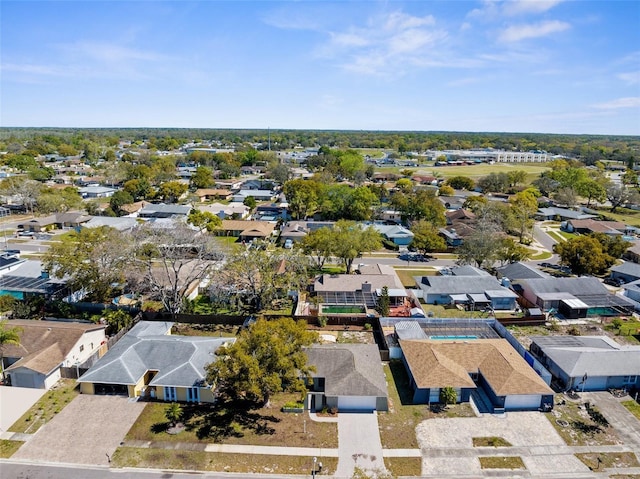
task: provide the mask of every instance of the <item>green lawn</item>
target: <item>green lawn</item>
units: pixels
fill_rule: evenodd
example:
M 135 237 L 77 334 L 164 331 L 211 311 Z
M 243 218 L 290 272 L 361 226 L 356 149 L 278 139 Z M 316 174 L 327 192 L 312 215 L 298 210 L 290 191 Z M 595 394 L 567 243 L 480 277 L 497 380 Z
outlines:
M 418 174 L 424 175 L 425 174 L 430 175 L 436 173 L 445 178 L 455 176 L 465 176 L 477 179 L 494 172 L 496 173 L 523 170 L 527 172 L 527 180 L 530 181 L 537 178 L 542 172 L 549 170 L 549 167 L 539 163 L 525 163 L 521 164 L 507 163 L 497 163 L 492 165 L 487 163 L 468 166 L 440 166 L 425 170 L 426 167 L 420 167 Z
M 25 443 L 22 441 L 4 440 L 0 440 L 0 458 L 9 458 Z
M 405 267 L 399 267 L 394 267 L 398 276 L 402 283 L 406 287 L 415 287 L 416 283 L 413 276 L 432 276 L 436 275 L 436 270 L 432 269 L 420 268 L 412 269 Z
M 630 452 L 613 452 L 609 453 L 579 453 L 574 455 L 591 469 L 594 470 L 613 468 L 640 467 L 640 464 L 634 454 Z
M 50 390 L 46 393 L 19 419 L 9 429 L 10 432 L 34 433 L 42 426 L 48 422 L 79 394 L 76 380 L 62 379 Z
M 501 437 L 473 437 L 472 442 L 474 447 L 511 447 L 512 444 Z
M 422 457 L 385 457 L 384 462 L 386 467 L 393 477 L 419 477 L 422 473 Z
M 621 404 L 629 410 L 634 416 L 640 420 L 640 404 L 632 400 L 628 400 L 621 403 Z
M 549 252 L 541 252 L 537 254 L 533 254 L 530 258 L 530 260 L 535 261 L 539 261 L 549 259 L 553 256 L 553 253 Z

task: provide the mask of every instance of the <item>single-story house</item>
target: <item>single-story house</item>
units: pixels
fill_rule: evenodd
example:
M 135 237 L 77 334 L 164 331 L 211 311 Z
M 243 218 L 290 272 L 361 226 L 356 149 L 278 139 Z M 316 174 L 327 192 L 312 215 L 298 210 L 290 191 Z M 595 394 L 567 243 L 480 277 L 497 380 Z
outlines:
M 149 202 L 145 201 L 140 201 L 132 203 L 121 205 L 119 209 L 127 214 L 122 216 L 135 218 L 144 207 L 150 204 Z
M 595 277 L 577 277 L 556 278 L 552 277 L 541 279 L 526 279 L 518 281 L 516 286 L 524 298 L 546 311 L 553 309 L 558 310 L 564 317 L 583 317 L 588 314 L 607 315 L 615 315 L 625 310 L 633 308 L 633 304 L 625 297 L 613 294 Z M 582 313 L 584 309 L 586 313 Z
M 490 275 L 482 276 L 464 276 L 448 275 L 446 276 L 427 276 L 415 277 L 417 285 L 422 291 L 425 303 L 438 305 L 459 304 L 466 304 L 475 309 L 490 307 L 494 310 L 515 310 L 517 294 L 501 285 L 499 281 Z
M 532 336 L 530 350 L 551 373 L 563 383 L 567 390 L 573 389 L 589 391 L 606 390 L 610 388 L 632 387 L 639 385 L 640 371 L 640 346 L 623 346 L 606 336 Z
M 624 262 L 624 263 L 614 266 L 610 270 L 610 276 L 615 279 L 619 279 L 627 283 L 635 281 L 640 280 L 640 264 L 632 262 Z
M 157 204 L 148 204 L 138 212 L 138 218 L 164 218 L 187 217 L 191 210 L 191 206 L 187 205 L 168 204 L 161 203 Z
M 533 410 L 553 406 L 553 391 L 511 346 L 506 339 L 467 339 L 456 340 L 428 340 L 412 339 L 399 341 L 403 359 L 413 391 L 413 402 L 417 404 L 440 402 L 440 390 L 445 387 L 452 387 L 456 390 L 458 402 L 467 402 L 476 389 L 481 389 L 489 399 L 494 410 Z
M 21 260 L 21 263 L 14 263 L 15 267 L 7 271 L 0 272 L 0 295 L 10 295 L 19 300 L 23 300 L 28 297 L 35 296 L 41 296 L 46 298 L 50 298 L 63 290 L 66 286 L 66 279 L 51 278 L 48 273 L 43 270 L 42 262 L 38 260 Z
M 82 224 L 82 228 L 99 228 L 103 226 L 107 226 L 122 231 L 127 231 L 132 229 L 139 224 L 136 218 L 127 216 L 119 217 L 94 216 L 92 219 L 87 222 Z
M 156 322 L 140 321 L 126 334 L 78 380 L 81 386 L 81 392 L 87 394 L 119 394 L 134 398 L 140 396 L 159 400 L 204 403 L 211 403 L 215 401 L 214 387 L 206 382 L 205 366 L 214 359 L 213 355 L 217 349 L 235 340 L 231 338 L 219 338 L 171 335 L 172 322 Z
M 39 232 L 56 229 L 67 229 L 76 228 L 89 221 L 92 217 L 79 212 L 69 212 L 65 213 L 58 213 L 44 217 L 36 218 L 30 220 L 22 224 L 24 231 Z
M 564 225 L 564 229 L 569 232 L 583 234 L 598 233 L 602 233 L 610 235 L 623 235 L 627 231 L 627 227 L 623 222 L 611 221 L 600 221 L 592 219 L 573 219 L 567 221 Z
M 535 279 L 548 278 L 551 276 L 546 273 L 529 264 L 520 262 L 514 262 L 495 268 L 498 278 L 505 278 L 509 280 Z
M 237 237 L 242 241 L 250 241 L 254 239 L 266 239 L 273 235 L 275 230 L 275 225 L 269 222 L 234 220 L 223 220 L 221 227 L 215 230 L 215 234 L 222 236 L 230 236 Z
M 387 225 L 375 223 L 371 226 L 386 239 L 398 246 L 408 246 L 413 241 L 414 233 L 408 229 L 400 225 Z
M 194 193 L 200 200 L 202 202 L 212 200 L 212 199 L 229 200 L 233 195 L 231 191 L 227 189 L 197 189 Z
M 72 367 L 81 365 L 94 354 L 100 351 L 104 351 L 106 347 L 105 325 L 90 323 L 84 323 L 67 321 L 35 320 L 9 320 L 8 327 L 20 327 L 20 345 L 3 344 L 3 361 L 6 366 L 5 372 L 12 386 L 45 389 L 51 388 L 61 377 L 60 367 Z
M 250 212 L 249 208 L 243 204 L 239 203 L 221 204 L 223 203 L 214 203 L 207 205 L 200 205 L 194 206 L 198 211 L 209 212 L 217 216 L 222 220 L 235 218 L 241 220 L 247 218 Z
M 257 206 L 253 215 L 256 220 L 267 221 L 275 221 L 287 219 L 288 215 L 288 204 L 277 204 L 273 204 Z
M 78 188 L 78 191 L 81 196 L 86 199 L 95 198 L 108 198 L 112 196 L 117 190 L 113 188 L 101 186 L 86 186 Z
M 259 190 L 241 190 L 233 195 L 232 200 L 234 202 L 238 202 L 242 203 L 245 199 L 249 197 L 253 197 L 257 201 L 273 201 L 277 195 L 273 191 L 269 190 Z
M 458 234 L 456 230 L 452 228 L 448 229 L 444 228 L 439 228 L 439 234 L 444 238 L 446 242 L 449 247 L 457 247 L 463 245 L 464 239 Z
M 309 233 L 323 227 L 329 228 L 333 228 L 336 222 L 328 221 L 324 222 L 318 221 L 289 221 L 281 228 L 280 239 L 283 242 L 290 238 L 294 242 L 299 241 Z
M 631 247 L 627 249 L 623 255 L 623 259 L 634 262 L 635 263 L 640 263 L 640 245 L 638 242 L 634 242 L 634 243 Z
M 326 408 L 337 408 L 339 412 L 356 411 L 360 412 L 383 411 L 388 411 L 388 397 L 386 381 L 378 348 L 375 344 L 329 344 L 325 345 L 315 345 L 307 349 L 308 364 L 314 366 L 316 371 L 312 373 L 313 382 L 308 393 L 306 407 L 314 412 Z
M 573 220 L 592 219 L 597 217 L 597 215 L 590 214 L 579 211 L 556 207 L 548 207 L 546 208 L 539 208 L 535 216 L 539 220 Z

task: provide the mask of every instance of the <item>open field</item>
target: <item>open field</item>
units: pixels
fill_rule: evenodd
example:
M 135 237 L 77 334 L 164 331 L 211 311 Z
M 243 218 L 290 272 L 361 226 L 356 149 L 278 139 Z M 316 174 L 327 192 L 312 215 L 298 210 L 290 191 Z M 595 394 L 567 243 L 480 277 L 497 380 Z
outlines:
M 522 170 L 527 172 L 527 180 L 531 181 L 539 176 L 540 172 L 541 173 L 550 169 L 542 163 L 536 163 L 532 164 L 526 163 L 502 163 L 490 164 L 485 163 L 481 164 L 468 166 L 455 166 L 419 167 L 417 173 L 426 175 L 437 174 L 446 178 L 454 176 L 466 176 L 475 179 L 482 177 L 494 172 L 496 173 Z

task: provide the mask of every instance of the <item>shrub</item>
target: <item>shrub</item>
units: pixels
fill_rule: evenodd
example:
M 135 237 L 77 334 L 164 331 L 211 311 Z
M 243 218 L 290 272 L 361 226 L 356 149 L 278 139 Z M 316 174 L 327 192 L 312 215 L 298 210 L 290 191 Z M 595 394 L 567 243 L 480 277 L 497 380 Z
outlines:
M 321 327 L 325 327 L 327 324 L 327 318 L 324 316 L 318 316 L 317 321 L 319 326 Z
M 372 325 L 369 323 L 365 323 L 364 328 L 364 329 L 368 331 L 372 329 Z

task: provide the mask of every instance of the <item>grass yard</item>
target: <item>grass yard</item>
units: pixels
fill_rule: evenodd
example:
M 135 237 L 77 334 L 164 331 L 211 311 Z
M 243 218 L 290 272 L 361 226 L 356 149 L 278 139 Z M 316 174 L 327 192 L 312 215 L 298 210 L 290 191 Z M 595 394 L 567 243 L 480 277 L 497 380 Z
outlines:
M 310 447 L 337 447 L 337 423 L 314 422 L 306 418 L 306 435 L 303 431 L 305 416 L 301 414 L 283 413 L 280 408 L 287 402 L 299 400 L 299 395 L 291 394 L 278 394 L 271 398 L 271 407 L 250 410 L 221 403 L 211 406 L 183 406 L 185 430 L 177 434 L 167 434 L 169 424 L 165 417 L 166 403 L 149 403 L 126 435 L 125 440 L 157 441 L 191 443 L 207 443 L 212 442 L 229 444 Z
M 476 437 L 472 438 L 473 447 L 511 447 L 512 444 L 501 437 L 497 437 Z
M 634 453 L 629 452 L 613 452 L 609 453 L 579 453 L 574 455 L 592 470 L 611 468 L 640 467 L 640 464 Z
M 518 469 L 526 469 L 524 463 L 520 457 L 516 456 L 489 456 L 487 457 L 479 457 L 480 464 L 482 469 L 509 469 L 513 470 Z
M 556 405 L 552 411 L 545 415 L 568 446 L 595 446 L 621 444 L 613 428 L 609 425 L 596 408 L 592 406 L 588 411 L 582 402 L 574 402 L 568 399 L 564 405 Z
M 640 211 L 623 208 L 618 208 L 615 213 L 611 213 L 610 208 L 596 208 L 599 214 L 603 216 L 608 220 L 619 221 L 632 226 L 640 226 Z
M 553 253 L 549 252 L 541 252 L 537 254 L 533 254 L 530 258 L 531 261 L 539 261 L 549 259 L 553 256 Z
M 381 440 L 383 448 L 417 448 L 418 444 L 415 432 L 416 426 L 423 421 L 432 418 L 457 417 L 473 417 L 474 413 L 468 403 L 454 404 L 439 412 L 431 411 L 427 404 L 417 405 L 411 404 L 413 394 L 409 384 L 409 379 L 401 361 L 393 360 L 383 367 L 388 384 L 389 404 L 389 412 L 378 412 L 378 418 Z
M 394 268 L 403 285 L 406 287 L 415 287 L 416 283 L 413 276 L 436 276 L 436 270 L 432 268 L 431 269 L 421 268 L 412 269 L 405 267 L 398 267 L 394 267 Z
M 565 239 L 558 231 L 548 230 L 544 231 L 551 237 L 558 242 L 563 242 Z
M 527 172 L 527 181 L 529 182 L 538 177 L 541 173 L 550 169 L 542 163 L 494 163 L 496 164 L 481 163 L 481 164 L 465 166 L 435 166 L 427 170 L 422 166 L 416 174 L 425 175 L 437 174 L 446 178 L 454 176 L 466 176 L 475 179 L 482 177 L 494 172 L 496 173 L 523 170 Z
M 8 429 L 12 432 L 28 433 L 33 434 L 42 426 L 48 422 L 79 394 L 79 389 L 75 380 L 69 379 L 62 379 L 50 390 L 46 393 L 19 419 Z
M 640 420 L 640 404 L 632 400 L 627 400 L 629 401 L 623 401 L 621 404 L 631 412 L 634 416 Z
M 117 467 L 130 467 L 181 470 L 197 470 L 242 473 L 254 473 L 287 475 L 291 474 L 302 475 L 310 475 L 313 465 L 313 458 L 304 456 L 286 456 L 247 454 L 213 453 L 195 450 L 148 449 L 144 448 L 119 447 L 112 456 L 111 465 Z M 323 466 L 321 475 L 330 474 L 336 470 L 337 464 L 337 458 L 331 457 L 318 457 L 318 462 L 322 462 Z
M 23 441 L 4 440 L 0 440 L 0 458 L 6 459 L 11 457 L 24 443 Z
M 420 477 L 422 473 L 422 457 L 384 457 L 385 466 L 392 475 L 394 477 Z

